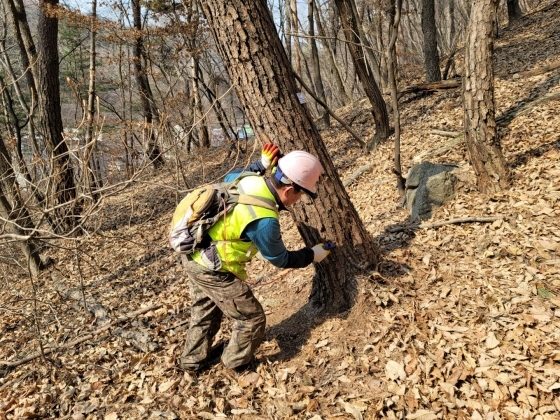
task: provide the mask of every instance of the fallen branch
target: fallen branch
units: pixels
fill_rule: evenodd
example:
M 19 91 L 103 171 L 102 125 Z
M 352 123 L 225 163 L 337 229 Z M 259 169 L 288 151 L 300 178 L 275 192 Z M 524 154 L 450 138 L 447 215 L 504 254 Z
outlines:
M 556 60 L 550 64 L 531 70 L 518 73 L 521 77 L 528 77 L 543 74 L 550 71 L 560 68 L 560 60 Z
M 480 223 L 487 223 L 492 222 L 503 219 L 505 216 L 495 216 L 493 217 L 469 217 L 453 219 L 445 221 L 440 221 L 440 222 L 413 224 L 402 226 L 393 227 L 388 229 L 389 232 L 393 233 L 411 229 L 426 229 L 448 225 L 452 224 L 473 223 L 479 222 Z
M 371 163 L 369 164 L 361 167 L 351 174 L 350 177 L 343 181 L 343 186 L 346 187 L 349 185 L 360 176 L 364 173 L 368 171 L 375 166 L 375 163 Z
M 133 312 L 127 315 L 120 317 L 106 325 L 97 329 L 90 333 L 76 339 L 71 342 L 59 347 L 48 347 L 44 349 L 44 355 L 49 354 L 56 350 L 73 348 L 76 345 L 92 339 L 96 335 L 109 329 L 119 323 L 127 321 L 137 316 L 162 307 L 162 304 L 156 304 Z M 10 368 L 16 367 L 26 363 L 42 356 L 40 352 L 37 352 L 22 359 L 11 362 L 7 361 L 0 361 L 0 365 L 6 366 Z
M 530 111 L 533 107 L 555 100 L 560 100 L 560 93 L 556 92 L 552 92 L 542 96 L 532 101 L 522 105 L 502 115 L 496 119 L 496 125 L 505 124 L 509 121 L 518 116 L 526 113 Z
M 398 99 L 407 94 L 413 93 L 428 92 L 433 92 L 442 90 L 453 89 L 461 86 L 461 79 L 456 78 L 454 79 L 449 79 L 436 82 L 427 83 L 409 86 L 398 93 Z
M 462 134 L 461 132 L 445 131 L 439 130 L 435 130 L 435 129 L 430 131 L 430 134 L 439 135 L 441 136 L 455 138 L 461 136 Z

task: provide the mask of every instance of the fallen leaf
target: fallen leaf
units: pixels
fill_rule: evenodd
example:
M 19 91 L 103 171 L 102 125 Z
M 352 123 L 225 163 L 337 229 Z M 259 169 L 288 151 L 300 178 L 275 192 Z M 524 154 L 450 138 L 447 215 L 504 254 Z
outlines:
M 385 369 L 386 375 L 389 380 L 394 380 L 398 379 L 402 380 L 406 379 L 406 373 L 403 364 L 392 360 L 391 360 L 386 363 Z

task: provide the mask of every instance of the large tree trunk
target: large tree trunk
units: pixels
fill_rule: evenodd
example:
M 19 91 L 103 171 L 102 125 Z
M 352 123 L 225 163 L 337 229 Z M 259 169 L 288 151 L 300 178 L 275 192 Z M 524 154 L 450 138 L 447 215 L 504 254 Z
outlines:
M 493 50 L 493 26 L 497 8 L 498 0 L 474 0 L 472 6 L 465 46 L 465 66 L 463 82 L 463 99 L 465 140 L 469 153 L 471 163 L 476 173 L 479 189 L 483 192 L 494 192 L 508 187 L 510 182 L 508 168 L 502 153 L 495 122 Z
M 76 224 L 76 216 L 80 211 L 76 202 L 76 192 L 69 152 L 67 145 L 63 137 L 63 128 L 61 110 L 59 73 L 58 34 L 58 18 L 54 15 L 58 0 L 41 0 L 39 4 L 38 36 L 37 81 L 37 92 L 38 98 L 40 127 L 50 158 L 52 184 L 53 188 L 51 204 L 54 209 L 55 232 L 61 234 L 69 232 Z
M 422 0 L 422 8 L 421 23 L 424 40 L 423 46 L 426 77 L 426 82 L 428 83 L 442 80 L 441 79 L 441 73 L 439 65 L 439 57 L 437 39 L 437 32 L 435 18 L 435 4 L 434 0 Z
M 381 92 L 373 76 L 373 73 L 363 53 L 363 49 L 361 46 L 361 41 L 358 35 L 359 32 L 357 18 L 353 11 L 352 5 L 349 0 L 335 0 L 340 16 L 346 39 L 348 48 L 351 54 L 357 75 L 372 106 L 372 112 L 376 126 L 376 131 L 374 139 L 370 144 L 370 148 L 387 139 L 390 134 L 390 128 L 387 108 Z
M 240 101 L 256 133 L 264 143 L 273 142 L 279 145 L 284 152 L 295 150 L 305 150 L 317 156 L 322 163 L 325 173 L 318 187 L 319 197 L 314 202 L 298 203 L 291 211 L 299 231 L 308 246 L 327 240 L 336 240 L 339 246 L 324 262 L 316 265 L 317 270 L 310 299 L 315 306 L 331 310 L 340 310 L 352 304 L 356 291 L 355 279 L 352 274 L 356 265 L 363 267 L 378 261 L 379 255 L 372 238 L 361 221 L 340 180 L 323 142 L 306 108 L 298 101 L 295 81 L 289 60 L 279 38 L 271 15 L 264 0 L 249 2 L 242 0 L 202 0 L 200 4 L 208 20 L 209 25 Z

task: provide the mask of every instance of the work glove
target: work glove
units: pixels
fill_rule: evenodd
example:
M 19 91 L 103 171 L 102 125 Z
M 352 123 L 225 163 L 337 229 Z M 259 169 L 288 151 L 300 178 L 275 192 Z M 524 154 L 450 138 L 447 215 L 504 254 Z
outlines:
M 330 253 L 330 250 L 328 250 L 324 249 L 324 245 L 325 244 L 322 243 L 315 245 L 312 249 L 314 253 L 314 257 L 313 261 L 316 262 L 320 262 L 326 258 Z
M 279 158 L 280 153 L 280 149 L 275 145 L 271 143 L 268 143 L 263 146 L 261 157 L 261 162 L 265 169 L 265 170 L 271 167 L 275 167 Z

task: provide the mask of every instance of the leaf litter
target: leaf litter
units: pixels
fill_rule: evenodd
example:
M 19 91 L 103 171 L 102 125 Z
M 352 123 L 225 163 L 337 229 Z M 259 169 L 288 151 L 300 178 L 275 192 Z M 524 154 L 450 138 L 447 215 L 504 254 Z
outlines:
M 311 288 L 312 268 L 284 272 L 257 258 L 250 264 L 251 281 L 268 317 L 267 335 L 257 354 L 258 365 L 236 378 L 216 364 L 196 377 L 174 367 L 188 328 L 189 308 L 188 285 L 178 260 L 167 247 L 165 233 L 177 197 L 156 192 L 169 185 L 173 174 L 164 172 L 109 200 L 94 224 L 97 231 L 79 245 L 83 262 L 79 268 L 72 254 L 62 248 L 49 251 L 56 264 L 47 277 L 39 279 L 42 345 L 56 348 L 44 361 L 40 358 L 13 369 L 0 368 L 0 418 L 136 419 L 231 418 L 373 419 L 377 418 L 430 420 L 452 418 L 493 419 L 555 419 L 560 411 L 560 140 L 560 103 L 556 100 L 537 105 L 499 127 L 503 149 L 515 179 L 510 190 L 488 196 L 479 195 L 464 145 L 457 145 L 435 161 L 459 165 L 457 197 L 434 212 L 433 221 L 480 216 L 503 216 L 492 223 L 454 224 L 433 228 L 392 232 L 387 227 L 405 225 L 409 214 L 399 208 L 392 168 L 392 144 L 384 144 L 365 156 L 339 125 L 321 132 L 343 180 L 363 166 L 377 163 L 347 187 L 355 207 L 383 253 L 383 261 L 376 270 L 361 276 L 358 301 L 349 312 L 338 317 L 322 317 L 305 305 Z M 526 16 L 517 28 L 506 29 L 496 43 L 496 115 L 506 115 L 521 100 L 560 91 L 558 72 L 533 73 L 559 55 L 560 11 L 558 6 Z M 402 105 L 402 161 L 407 169 L 423 151 L 437 149 L 445 141 L 430 130 L 462 131 L 462 113 L 459 92 L 445 92 L 417 98 Z M 25 357 L 39 349 L 31 305 L 24 297 L 32 296 L 27 282 L 6 271 L 1 318 L 0 360 L 11 362 Z M 132 319 L 127 327 L 144 335 L 146 342 L 157 343 L 157 350 L 143 352 L 124 335 L 115 335 L 111 328 L 72 348 L 62 346 L 95 329 L 95 319 L 75 301 L 63 299 L 57 290 L 76 288 L 81 274 L 89 298 L 110 309 L 112 319 L 158 303 L 163 306 Z M 215 148 L 201 154 L 203 160 L 217 164 L 213 173 L 204 173 L 200 164 L 192 165 L 188 174 L 193 184 L 219 178 L 232 166 L 225 149 Z M 357 113 L 363 117 L 353 128 L 368 138 L 374 126 L 366 100 L 338 112 L 343 117 Z M 293 249 L 303 245 L 293 222 L 286 215 L 281 219 L 286 246 Z M 226 322 L 216 341 L 228 341 Z M 258 156 L 239 154 L 240 165 Z

